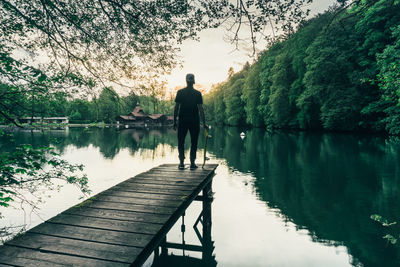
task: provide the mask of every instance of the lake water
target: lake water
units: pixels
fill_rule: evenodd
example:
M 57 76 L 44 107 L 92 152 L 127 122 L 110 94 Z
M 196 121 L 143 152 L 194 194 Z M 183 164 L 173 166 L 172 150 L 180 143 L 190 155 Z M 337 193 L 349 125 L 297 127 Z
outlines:
M 238 128 L 216 128 L 211 130 L 208 146 L 209 163 L 219 163 L 213 183 L 214 199 L 212 206 L 212 238 L 215 248 L 213 253 L 218 267 L 262 266 L 400 266 L 400 246 L 388 244 L 382 237 L 389 233 L 399 235 L 399 226 L 384 227 L 370 219 L 370 214 L 379 214 L 391 221 L 400 221 L 400 144 L 380 136 L 308 133 L 269 133 L 259 129 L 245 130 L 246 136 L 242 139 Z M 29 143 L 38 146 L 53 146 L 62 153 L 62 157 L 72 163 L 83 163 L 94 195 L 126 179 L 160 164 L 178 162 L 176 133 L 172 130 L 125 129 L 107 128 L 71 128 L 67 130 L 37 132 L 15 132 L 12 142 L 3 137 L 0 141 L 5 149 L 17 143 Z M 4 217 L 1 221 L 0 226 L 16 226 L 26 222 L 29 228 L 82 201 L 78 190 L 72 186 L 64 186 L 60 192 L 45 192 L 47 196 L 38 213 L 30 213 L 29 208 L 22 212 L 19 207 L 0 210 Z M 188 209 L 185 217 L 186 231 L 184 235 L 185 243 L 200 244 L 192 226 L 201 211 L 201 203 L 195 202 Z M 181 242 L 180 219 L 167 236 L 168 242 Z M 202 160 L 203 138 L 199 138 L 198 165 Z M 185 251 L 185 255 L 200 257 L 197 253 Z M 182 251 L 169 250 L 176 255 L 183 255 Z

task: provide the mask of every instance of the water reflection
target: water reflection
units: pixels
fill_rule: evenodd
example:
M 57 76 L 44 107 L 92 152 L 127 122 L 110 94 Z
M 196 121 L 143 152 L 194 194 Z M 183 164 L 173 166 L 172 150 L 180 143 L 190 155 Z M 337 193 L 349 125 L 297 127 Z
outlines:
M 400 207 L 400 145 L 390 144 L 383 138 L 377 137 L 336 134 L 282 133 L 269 134 L 258 130 L 248 131 L 243 142 L 239 135 L 240 131 L 234 128 L 229 128 L 227 134 L 217 130 L 210 141 L 210 149 L 219 157 L 226 159 L 229 166 L 241 172 L 251 172 L 255 175 L 254 189 L 259 198 L 267 202 L 270 207 L 278 208 L 279 212 L 300 229 L 308 229 L 313 240 L 329 245 L 345 245 L 353 256 L 352 265 L 377 266 L 399 266 L 399 249 L 395 246 L 388 245 L 382 237 L 386 234 L 384 229 L 369 219 L 370 214 L 378 213 L 392 221 L 398 221 L 400 217 L 398 211 Z
M 400 266 L 400 251 L 398 246 L 388 245 L 382 237 L 388 231 L 368 218 L 373 213 L 381 214 L 390 221 L 398 221 L 400 217 L 398 211 L 400 207 L 400 146 L 381 137 L 339 134 L 299 133 L 268 133 L 259 129 L 247 130 L 245 138 L 240 137 L 241 130 L 234 128 L 214 128 L 211 132 L 212 137 L 208 142 L 208 151 L 212 154 L 214 159 L 223 160 L 230 169 L 228 176 L 233 179 L 245 174 L 255 179 L 247 179 L 243 187 L 250 187 L 253 193 L 285 222 L 295 225 L 298 232 L 308 234 L 314 242 L 330 246 L 346 246 L 353 266 Z M 176 133 L 170 129 L 126 129 L 118 130 L 113 128 L 97 129 L 76 129 L 72 128 L 67 131 L 51 131 L 42 133 L 20 132 L 16 133 L 13 142 L 0 138 L 3 149 L 12 149 L 15 143 L 30 143 L 36 146 L 53 145 L 61 152 L 68 152 L 68 148 L 97 148 L 103 157 L 110 160 L 116 159 L 126 151 L 135 159 L 140 158 L 151 159 L 155 162 L 161 158 L 170 162 L 177 159 L 176 146 Z M 262 235 L 270 231 L 261 227 L 257 230 Z M 219 188 L 217 194 L 223 195 L 227 189 Z M 203 139 L 199 138 L 199 148 L 203 147 Z M 217 214 L 224 213 L 218 209 Z

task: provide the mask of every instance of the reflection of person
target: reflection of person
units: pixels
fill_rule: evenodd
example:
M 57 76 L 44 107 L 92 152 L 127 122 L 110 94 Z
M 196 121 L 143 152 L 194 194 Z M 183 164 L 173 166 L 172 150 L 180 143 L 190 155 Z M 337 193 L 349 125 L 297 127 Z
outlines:
M 193 84 L 196 82 L 193 74 L 187 74 L 186 77 L 187 87 L 178 91 L 175 99 L 174 120 L 174 129 L 178 128 L 178 148 L 180 163 L 178 167 L 180 169 L 184 169 L 184 148 L 185 138 L 189 130 L 191 139 L 190 160 L 190 169 L 192 170 L 197 168 L 195 163 L 198 139 L 200 128 L 200 122 L 199 111 L 203 122 L 204 127 L 207 127 L 205 120 L 202 97 L 201 93 L 193 88 Z M 178 127 L 177 126 L 177 117 L 178 119 Z

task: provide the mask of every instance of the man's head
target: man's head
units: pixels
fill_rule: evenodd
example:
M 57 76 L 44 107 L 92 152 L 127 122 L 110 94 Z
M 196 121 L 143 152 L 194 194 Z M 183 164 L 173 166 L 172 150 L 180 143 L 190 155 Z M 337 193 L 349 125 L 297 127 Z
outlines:
M 194 74 L 190 74 L 190 73 L 186 75 L 186 79 L 187 85 L 193 85 L 195 83 L 195 79 Z

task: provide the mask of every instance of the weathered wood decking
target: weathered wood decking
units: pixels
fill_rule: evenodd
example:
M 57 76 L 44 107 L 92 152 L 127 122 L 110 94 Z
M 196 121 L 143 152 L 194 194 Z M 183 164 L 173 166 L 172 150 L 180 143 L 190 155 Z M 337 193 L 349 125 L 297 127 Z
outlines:
M 63 266 L 67 265 L 80 266 L 140 266 L 160 243 L 172 226 L 190 204 L 205 187 L 211 182 L 217 164 L 207 164 L 204 169 L 199 168 L 193 171 L 186 169 L 182 171 L 178 170 L 176 164 L 165 164 L 140 174 L 96 195 L 90 199 L 76 206 L 69 209 L 28 231 L 23 235 L 12 240 L 0 247 L 0 266 Z

